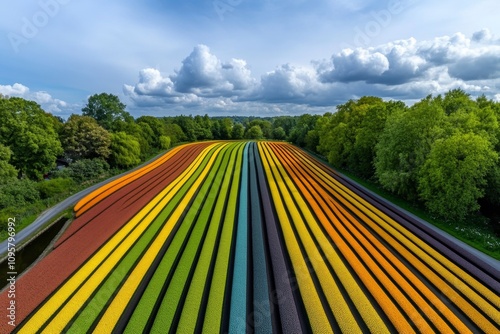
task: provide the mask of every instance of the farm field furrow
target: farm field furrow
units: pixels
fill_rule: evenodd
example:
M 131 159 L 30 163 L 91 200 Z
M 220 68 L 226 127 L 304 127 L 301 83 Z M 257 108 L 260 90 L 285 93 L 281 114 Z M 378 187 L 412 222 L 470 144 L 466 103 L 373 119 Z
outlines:
M 51 252 L 20 277 L 17 283 L 18 327 L 13 331 L 21 333 L 105 333 L 109 332 L 140 333 L 244 332 L 385 333 L 500 333 L 500 272 L 398 209 L 378 199 L 297 147 L 281 142 L 262 142 L 228 141 L 187 144 L 174 148 L 152 163 L 111 182 L 82 199 L 74 208 L 76 217 L 55 243 Z M 1 323 L 0 333 L 12 330 Z M 2 291 L 0 300 L 7 301 L 7 292 Z

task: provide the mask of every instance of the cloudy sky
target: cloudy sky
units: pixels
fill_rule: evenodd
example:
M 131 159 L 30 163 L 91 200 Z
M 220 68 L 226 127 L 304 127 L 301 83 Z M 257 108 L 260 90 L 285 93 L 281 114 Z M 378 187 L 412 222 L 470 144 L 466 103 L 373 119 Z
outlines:
M 109 0 L 105 1 L 49 0 L 8 2 L 0 12 L 0 94 L 36 100 L 46 110 L 65 118 L 72 113 L 79 113 L 90 95 L 103 92 L 117 94 L 134 116 L 191 114 L 228 115 L 289 115 L 334 111 L 336 105 L 366 95 L 402 100 L 410 104 L 430 94 L 440 94 L 454 88 L 462 88 L 474 96 L 485 94 L 488 98 L 500 100 L 500 25 L 498 0 L 445 0 L 441 1 L 417 0 L 189 0 Z

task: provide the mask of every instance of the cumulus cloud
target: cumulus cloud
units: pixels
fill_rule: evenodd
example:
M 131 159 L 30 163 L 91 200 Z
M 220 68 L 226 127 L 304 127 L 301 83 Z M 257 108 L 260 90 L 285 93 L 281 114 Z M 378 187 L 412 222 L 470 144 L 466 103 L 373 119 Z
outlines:
M 201 96 L 209 96 L 220 95 L 229 96 L 235 94 L 234 91 L 248 90 L 254 81 L 245 61 L 240 59 L 234 59 L 225 63 L 219 60 L 215 55 L 211 53 L 208 47 L 204 45 L 197 45 L 190 55 L 183 60 L 181 69 L 171 77 L 177 91 L 183 93 L 194 93 Z
M 139 82 L 134 85 L 124 85 L 124 94 L 129 97 L 137 104 L 141 106 L 154 106 L 160 103 L 177 104 L 182 104 L 194 106 L 204 105 L 206 98 L 237 98 L 251 90 L 257 82 L 252 76 L 245 60 L 233 58 L 225 63 L 212 54 L 206 45 L 198 45 L 182 62 L 181 68 L 170 75 L 163 75 L 158 69 L 150 68 L 141 70 L 139 74 Z
M 125 84 L 123 88 L 123 91 L 125 95 L 130 97 L 138 106 L 147 107 L 155 106 L 161 103 L 166 103 L 173 104 L 177 103 L 190 104 L 196 104 L 200 99 L 196 94 L 177 92 L 173 81 L 168 77 L 162 75 L 159 70 L 152 68 L 147 68 L 140 71 L 139 76 L 139 82 L 133 86 Z
M 134 92 L 140 95 L 163 96 L 170 96 L 175 95 L 174 86 L 173 82 L 167 77 L 163 77 L 158 69 L 148 68 L 140 71 L 139 78 L 139 82 L 134 88 Z
M 317 76 L 314 70 L 306 67 L 295 67 L 289 64 L 285 64 L 272 71 L 267 73 L 261 77 L 260 87 L 258 93 L 253 97 L 255 98 L 270 102 L 287 102 L 301 100 L 312 96 L 319 93 L 321 89 L 317 79 Z
M 31 92 L 29 88 L 19 83 L 15 83 L 14 85 L 0 85 L 0 94 L 5 96 L 16 97 L 20 97 L 25 99 L 34 101 L 41 105 L 44 110 L 53 113 L 59 113 L 69 106 L 66 102 L 59 99 L 53 98 L 49 93 L 42 91 Z
M 4 95 L 5 96 L 13 96 L 20 97 L 24 96 L 29 92 L 29 88 L 21 84 L 17 83 L 13 84 L 15 85 L 0 85 L 0 94 Z
M 355 50 L 349 49 L 345 49 L 332 57 L 333 68 L 321 75 L 324 81 L 328 82 L 329 81 L 352 82 L 357 81 L 370 81 L 386 72 L 389 68 L 389 61 L 385 55 L 372 49 L 366 49 L 358 48 Z
M 221 71 L 220 73 L 221 65 L 219 60 L 215 55 L 211 54 L 209 48 L 204 45 L 198 45 L 189 56 L 183 60 L 181 69 L 173 76 L 175 83 L 176 90 L 180 92 L 189 92 L 197 89 L 212 88 L 218 85 L 222 80 Z
M 245 60 L 235 58 L 228 61 L 222 61 L 204 45 L 198 45 L 182 62 L 180 68 L 169 75 L 160 73 L 157 69 L 148 68 L 139 72 L 139 81 L 134 85 L 124 85 L 124 93 L 132 99 L 136 106 L 157 107 L 165 103 L 187 108 L 196 107 L 220 111 L 236 110 L 244 105 L 249 110 L 248 104 L 273 105 L 283 104 L 317 108 L 336 105 L 352 98 L 358 98 L 364 95 L 376 95 L 388 99 L 392 98 L 410 101 L 417 100 L 429 94 L 443 94 L 450 89 L 461 88 L 473 95 L 485 94 L 490 98 L 496 98 L 500 84 L 500 41 L 488 30 L 484 29 L 475 33 L 469 38 L 461 33 L 420 41 L 413 38 L 395 41 L 372 47 L 345 49 L 332 55 L 329 60 L 312 61 L 310 66 L 283 64 L 255 79 Z
M 318 69 L 320 77 L 323 82 L 347 82 L 364 81 L 368 83 L 375 83 L 389 85 L 401 84 L 413 81 L 424 80 L 428 77 L 429 71 L 437 67 L 444 66 L 452 77 L 466 81 L 498 78 L 500 74 L 500 48 L 493 36 L 488 30 L 483 30 L 474 34 L 471 40 L 461 33 L 457 33 L 452 36 L 446 36 L 438 37 L 432 40 L 418 42 L 413 38 L 393 42 L 369 48 L 345 49 L 331 57 L 330 68 L 325 68 L 325 65 Z

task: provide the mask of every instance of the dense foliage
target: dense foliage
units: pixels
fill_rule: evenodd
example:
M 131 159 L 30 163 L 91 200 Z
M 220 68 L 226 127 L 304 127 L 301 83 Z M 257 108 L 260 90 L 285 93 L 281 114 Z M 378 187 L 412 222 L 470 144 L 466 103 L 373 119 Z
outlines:
M 499 180 L 499 133 L 500 105 L 483 97 L 474 100 L 462 90 L 455 89 L 442 96 L 428 97 L 409 107 L 400 102 L 387 102 L 375 97 L 364 97 L 356 101 L 352 100 L 337 107 L 337 113 L 323 115 L 316 124 L 319 137 L 318 152 L 324 155 L 333 166 L 349 171 L 363 178 L 377 182 L 386 189 L 410 201 L 423 202 L 430 212 L 449 220 L 463 220 L 480 210 L 480 201 L 496 204 L 500 203 L 498 190 Z
M 82 159 L 102 158 L 105 159 L 109 157 L 110 153 L 111 136 L 109 132 L 97 123 L 95 119 L 89 116 L 82 116 L 73 114 L 63 126 L 60 132 L 60 139 L 66 156 L 75 160 Z
M 19 173 L 33 179 L 41 179 L 43 175 L 52 169 L 55 165 L 56 157 L 63 152 L 59 138 L 54 126 L 53 117 L 42 110 L 40 106 L 34 102 L 25 100 L 21 98 L 0 98 L 0 144 L 9 148 L 12 153 L 10 157 L 9 163 L 17 169 Z

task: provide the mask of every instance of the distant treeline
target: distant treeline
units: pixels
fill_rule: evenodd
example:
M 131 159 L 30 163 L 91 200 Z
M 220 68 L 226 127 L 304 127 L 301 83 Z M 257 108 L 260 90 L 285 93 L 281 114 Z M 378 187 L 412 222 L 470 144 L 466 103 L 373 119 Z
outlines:
M 333 166 L 378 183 L 384 188 L 408 200 L 425 204 L 429 211 L 450 220 L 463 220 L 480 209 L 480 202 L 500 207 L 500 166 L 499 162 L 500 142 L 500 103 L 489 100 L 482 96 L 474 100 L 462 90 L 457 89 L 436 97 L 428 96 L 410 107 L 400 101 L 385 101 L 376 97 L 365 97 L 337 106 L 336 111 L 322 115 L 313 115 L 266 117 L 241 117 L 177 116 L 163 117 L 143 116 L 133 119 L 117 96 L 104 93 L 91 96 L 81 115 L 71 115 L 66 121 L 45 111 L 36 103 L 19 98 L 0 97 L 0 209 L 5 205 L 8 196 L 1 189 L 14 180 L 41 180 L 44 175 L 82 180 L 95 171 L 100 172 L 112 168 L 130 168 L 154 154 L 180 142 L 217 139 L 263 139 L 286 140 L 324 156 Z M 54 170 L 56 159 L 67 161 L 70 167 L 63 171 Z

